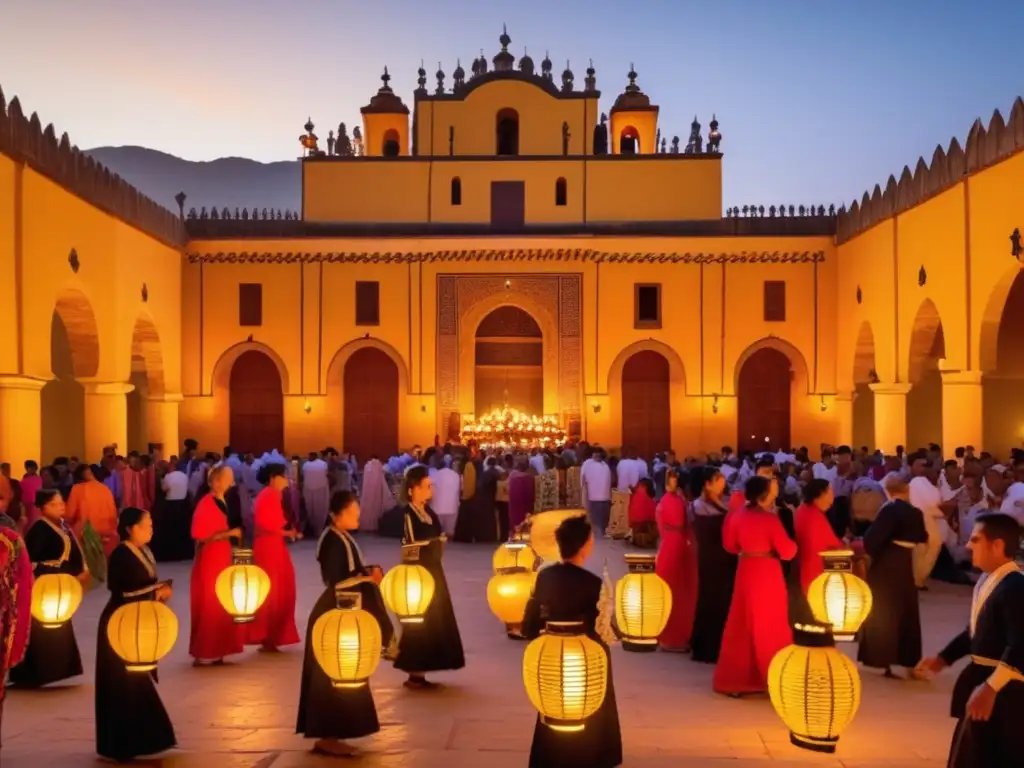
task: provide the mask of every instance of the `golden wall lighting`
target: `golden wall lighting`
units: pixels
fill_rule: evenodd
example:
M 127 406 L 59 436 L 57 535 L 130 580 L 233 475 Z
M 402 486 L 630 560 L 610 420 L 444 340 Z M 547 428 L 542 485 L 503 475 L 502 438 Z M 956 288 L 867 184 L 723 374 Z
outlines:
M 218 575 L 215 585 L 215 589 L 219 602 L 232 617 L 236 623 L 250 622 L 255 618 L 255 614 L 265 601 L 272 587 L 269 576 L 264 570 L 253 564 L 253 554 L 251 550 L 239 549 L 234 551 L 234 564 L 223 571 Z
M 548 622 L 544 634 L 529 643 L 524 654 L 523 669 L 524 684 L 530 701 L 540 714 L 542 723 L 555 731 L 576 732 L 584 729 L 588 718 L 600 708 L 606 695 L 608 676 L 608 659 L 603 646 L 587 636 L 582 622 Z
M 551 510 L 533 514 L 530 518 L 530 543 L 533 550 L 543 561 L 554 562 L 560 560 L 560 554 L 555 536 L 556 531 L 563 521 L 571 517 L 583 516 L 587 513 L 582 509 L 562 509 L 560 510 Z
M 488 582 L 486 591 L 488 604 L 493 614 L 507 625 L 518 625 L 522 623 L 527 603 L 531 596 L 536 579 L 536 573 L 523 567 L 509 567 L 500 569 Z
M 435 588 L 435 581 L 431 573 L 421 565 L 413 563 L 402 563 L 388 570 L 381 584 L 382 595 L 388 608 L 398 616 L 400 622 L 406 624 L 422 623 L 427 609 L 433 599 Z
M 503 569 L 512 568 L 523 568 L 529 571 L 533 571 L 538 558 L 528 542 L 518 539 L 513 540 L 502 543 L 496 551 L 492 559 L 493 570 L 495 574 Z
M 857 632 L 871 611 L 873 600 L 868 584 L 852 572 L 853 553 L 850 549 L 820 552 L 825 568 L 824 572 L 814 579 L 808 587 L 808 600 L 815 619 L 820 622 L 831 624 L 834 638 L 838 641 L 851 641 L 855 639 Z
M 153 600 L 143 600 L 125 604 L 117 609 L 110 618 L 107 628 L 107 638 L 116 654 L 125 661 L 127 670 L 133 672 L 149 672 L 156 668 L 158 662 L 170 652 L 177 639 L 179 624 L 174 612 L 164 603 Z
M 632 651 L 652 651 L 657 648 L 658 638 L 668 622 L 672 607 L 672 595 L 670 587 L 655 571 L 655 555 L 641 554 L 626 554 L 625 559 L 629 572 L 617 582 L 615 590 L 615 613 L 618 627 L 622 635 L 623 649 Z
M 304 401 L 303 410 L 307 415 L 311 413 L 312 409 L 312 405 L 308 399 Z
M 796 624 L 794 628 L 794 644 L 782 649 L 773 659 L 767 672 L 770 698 L 775 710 L 789 730 L 791 742 L 799 748 L 833 754 L 841 732 L 850 724 L 859 706 L 861 681 L 855 664 L 835 647 L 835 641 L 829 626 L 820 624 Z
M 31 607 L 31 615 L 45 628 L 57 628 L 69 621 L 80 605 L 83 597 L 83 589 L 78 579 L 66 573 L 43 574 L 36 578 L 32 588 Z
M 378 667 L 381 659 L 382 635 L 378 620 L 361 608 L 361 596 L 355 592 L 337 592 L 337 607 L 321 615 L 313 625 L 311 641 L 315 658 L 335 688 L 359 688 L 365 686 L 369 678 Z

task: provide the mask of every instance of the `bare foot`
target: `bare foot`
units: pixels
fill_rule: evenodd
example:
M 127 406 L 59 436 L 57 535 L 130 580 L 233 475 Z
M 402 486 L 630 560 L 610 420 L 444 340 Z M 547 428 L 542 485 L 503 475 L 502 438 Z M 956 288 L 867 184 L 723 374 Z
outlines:
M 357 752 L 356 748 L 342 741 L 333 739 L 320 739 L 315 742 L 313 749 L 314 752 L 337 757 L 349 757 L 354 756 Z

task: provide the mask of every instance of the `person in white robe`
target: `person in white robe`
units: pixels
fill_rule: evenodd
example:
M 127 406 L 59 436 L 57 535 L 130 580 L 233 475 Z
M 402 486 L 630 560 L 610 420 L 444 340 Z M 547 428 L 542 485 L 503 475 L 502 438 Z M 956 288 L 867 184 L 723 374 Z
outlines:
M 1011 484 L 1004 495 L 999 511 L 1015 518 L 1019 524 L 1024 525 L 1024 482 L 1017 481 Z
M 461 497 L 461 477 L 458 472 L 445 465 L 444 456 L 437 456 L 434 467 L 429 470 L 430 477 L 433 487 L 431 506 L 438 517 L 445 534 L 450 537 L 454 536 Z
M 911 465 L 912 478 L 909 484 L 909 502 L 922 512 L 928 537 L 927 543 L 916 545 L 913 554 L 913 566 L 915 582 L 919 589 L 925 587 L 937 560 L 941 549 L 951 532 L 941 507 L 942 497 L 938 488 L 929 476 L 930 468 L 929 460 L 923 456 L 918 456 Z
M 310 454 L 310 459 L 305 462 L 302 467 L 303 489 L 303 498 L 305 505 L 308 526 L 312 535 L 319 536 L 326 526 L 329 512 L 330 492 L 327 463 L 318 454 Z
M 378 459 L 373 458 L 364 465 L 362 473 L 362 484 L 360 494 L 360 519 L 359 526 L 360 530 L 371 531 L 376 531 L 382 515 L 396 506 L 396 501 L 389 485 L 384 466 Z
M 648 477 L 648 470 L 646 461 L 640 459 L 638 455 L 631 453 L 628 457 L 620 460 L 616 468 L 617 488 L 623 491 L 631 491 L 638 483 L 640 479 Z

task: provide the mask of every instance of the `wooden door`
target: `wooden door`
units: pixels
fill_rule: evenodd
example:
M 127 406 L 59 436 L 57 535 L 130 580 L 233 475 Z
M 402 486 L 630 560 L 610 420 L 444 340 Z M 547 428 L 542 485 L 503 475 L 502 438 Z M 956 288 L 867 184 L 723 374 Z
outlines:
M 510 228 L 521 227 L 525 222 L 525 182 L 519 181 L 497 181 L 491 183 L 491 226 Z
M 397 365 L 386 353 L 379 349 L 368 347 L 356 351 L 346 362 L 344 372 L 344 399 L 343 430 L 344 450 L 354 453 L 361 464 L 375 456 L 384 462 L 398 451 L 399 391 L 399 378 Z
M 284 451 L 284 422 L 282 382 L 276 363 L 262 351 L 250 350 L 236 358 L 231 370 L 229 389 L 229 438 L 232 448 L 239 453 L 251 452 L 257 455 L 276 449 Z
M 740 451 L 788 450 L 792 447 L 790 443 L 792 374 L 789 358 L 782 352 L 768 347 L 756 352 L 746 360 L 740 372 L 738 387 L 738 447 Z
M 657 453 L 672 449 L 671 440 L 670 373 L 668 360 L 657 352 L 646 350 L 632 355 L 624 365 L 622 375 L 622 447 L 624 451 L 635 452 L 648 461 Z

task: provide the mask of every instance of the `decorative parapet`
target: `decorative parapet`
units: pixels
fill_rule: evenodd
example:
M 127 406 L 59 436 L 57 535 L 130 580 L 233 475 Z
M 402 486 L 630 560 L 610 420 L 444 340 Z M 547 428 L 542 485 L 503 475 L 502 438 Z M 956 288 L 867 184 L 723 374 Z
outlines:
M 847 212 L 840 211 L 837 222 L 837 242 L 843 242 L 884 220 L 904 212 L 948 190 L 969 176 L 1024 150 L 1024 101 L 1018 96 L 1011 109 L 1009 123 L 1005 122 L 999 110 L 995 110 L 987 128 L 977 118 L 971 128 L 964 148 L 953 138 L 945 150 L 940 144 L 935 149 L 930 164 L 919 158 L 913 171 L 906 165 L 898 180 L 891 174 L 884 189 L 877 183 L 871 193 L 865 192 L 861 200 L 852 204 Z
M 366 264 L 456 263 L 473 262 L 552 262 L 651 264 L 810 264 L 824 262 L 826 254 L 822 251 L 800 251 L 772 252 L 764 251 L 729 253 L 675 252 L 661 253 L 639 252 L 607 252 L 590 249 L 497 249 L 487 250 L 410 252 L 400 251 L 333 252 L 241 252 L 189 253 L 187 257 L 191 264 L 286 264 L 309 263 Z
M 63 133 L 58 141 L 54 126 L 50 123 L 44 128 L 37 113 L 25 118 L 19 99 L 15 96 L 8 105 L 0 88 L 0 152 L 28 165 L 38 172 L 90 204 L 169 245 L 180 249 L 186 242 L 186 234 L 180 217 L 144 195 L 111 171 L 71 144 L 67 133 Z
M 733 218 L 783 218 L 787 217 L 792 218 L 833 218 L 838 214 L 835 205 L 824 206 L 784 205 L 777 206 L 773 205 L 766 206 L 761 205 L 732 206 L 726 210 L 726 218 Z

